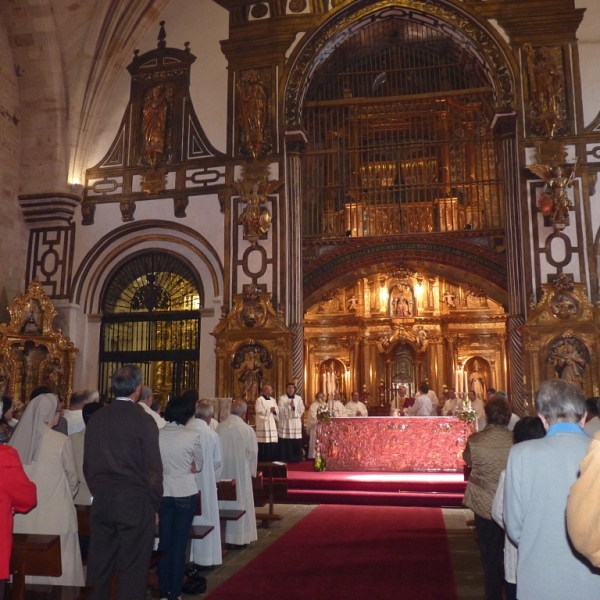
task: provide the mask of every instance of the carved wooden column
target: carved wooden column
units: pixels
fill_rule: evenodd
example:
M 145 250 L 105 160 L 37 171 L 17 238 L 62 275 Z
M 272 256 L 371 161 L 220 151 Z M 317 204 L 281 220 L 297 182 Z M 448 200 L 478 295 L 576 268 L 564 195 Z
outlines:
M 527 301 L 525 255 L 523 240 L 524 224 L 522 218 L 519 188 L 519 172 L 517 155 L 516 116 L 515 112 L 497 113 L 491 126 L 500 140 L 499 148 L 504 174 L 504 191 L 506 211 L 506 230 L 507 264 L 509 295 L 509 316 L 507 322 L 510 361 L 509 370 L 509 393 L 516 411 L 520 414 L 526 414 L 529 399 L 526 394 L 524 383 L 523 342 L 520 328 L 525 324 Z
M 306 145 L 306 137 L 302 131 L 287 132 L 285 136 L 286 164 L 287 169 L 286 184 L 287 216 L 286 230 L 287 246 L 287 257 L 285 275 L 287 282 L 286 307 L 285 314 L 288 327 L 294 332 L 292 355 L 292 371 L 298 395 L 304 396 L 303 384 L 304 380 L 304 365 L 303 342 L 304 333 L 303 322 L 302 250 L 302 172 L 301 155 Z

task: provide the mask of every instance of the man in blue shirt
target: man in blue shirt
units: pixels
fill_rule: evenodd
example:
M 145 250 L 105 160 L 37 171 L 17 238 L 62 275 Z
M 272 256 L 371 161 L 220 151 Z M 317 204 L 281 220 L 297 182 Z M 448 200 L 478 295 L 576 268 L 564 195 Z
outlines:
M 566 529 L 566 507 L 570 489 L 579 475 L 579 465 L 592 441 L 582 429 L 585 418 L 585 402 L 582 392 L 570 383 L 559 379 L 552 379 L 542 383 L 535 397 L 535 405 L 539 416 L 547 430 L 546 437 L 517 444 L 510 451 L 506 472 L 504 520 L 508 535 L 518 547 L 517 580 L 517 597 L 521 600 L 564 600 L 571 597 L 584 598 L 600 598 L 600 575 L 592 570 L 586 560 L 573 550 Z

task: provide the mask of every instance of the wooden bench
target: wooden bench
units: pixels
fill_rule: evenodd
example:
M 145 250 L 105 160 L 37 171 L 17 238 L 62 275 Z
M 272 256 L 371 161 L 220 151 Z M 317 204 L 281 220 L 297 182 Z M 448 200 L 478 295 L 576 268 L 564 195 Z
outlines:
M 237 500 L 237 491 L 236 480 L 221 480 L 217 482 L 217 496 L 218 500 L 225 501 L 233 501 Z
M 26 534 L 14 534 L 13 539 L 13 546 L 10 564 L 10 571 L 13 577 L 12 590 L 12 600 L 25 600 L 25 575 L 60 577 L 62 573 L 60 535 Z
M 262 488 L 254 488 L 254 503 L 255 507 L 263 507 L 268 504 L 269 508 L 267 513 L 256 512 L 256 519 L 262 522 L 264 527 L 269 527 L 271 522 L 282 520 L 284 517 L 274 512 L 274 506 L 275 502 L 286 502 L 287 496 L 287 464 L 274 462 L 259 462 L 258 467 L 262 476 Z
M 26 600 L 84 600 L 90 596 L 94 589 L 87 587 L 26 584 L 23 598 Z M 8 600 L 14 600 L 16 597 L 12 590 L 12 585 L 7 585 L 5 599 Z

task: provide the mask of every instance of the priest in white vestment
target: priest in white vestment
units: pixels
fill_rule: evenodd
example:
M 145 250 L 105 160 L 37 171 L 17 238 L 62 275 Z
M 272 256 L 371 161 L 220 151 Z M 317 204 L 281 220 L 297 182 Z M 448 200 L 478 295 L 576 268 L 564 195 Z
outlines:
M 351 401 L 346 404 L 345 409 L 345 417 L 364 417 L 368 416 L 368 411 L 365 404 L 359 400 L 359 393 L 355 391 L 356 392 L 352 392 Z
M 308 459 L 315 459 L 315 446 L 316 436 L 317 414 L 320 409 L 324 409 L 328 406 L 325 401 L 323 393 L 318 393 L 315 398 L 315 401 L 310 405 L 307 420 L 307 431 L 309 434 L 309 446 Z
M 222 479 L 236 479 L 237 499 L 234 501 L 219 501 L 219 509 L 226 509 L 245 510 L 246 514 L 236 521 L 226 521 L 225 543 L 239 545 L 245 545 L 257 539 L 256 519 L 252 483 L 252 477 L 257 475 L 257 464 L 258 448 L 256 436 L 253 429 L 244 422 L 247 409 L 246 402 L 238 401 L 232 404 L 229 417 L 219 424 L 217 431 L 222 443 L 223 462 Z
M 221 533 L 220 528 L 219 509 L 217 495 L 217 481 L 221 480 L 222 464 L 221 440 L 218 434 L 211 429 L 208 423 L 212 418 L 214 410 L 213 405 L 208 401 L 204 400 L 197 403 L 195 418 L 188 421 L 187 426 L 197 432 L 200 438 L 204 460 L 203 470 L 194 474 L 198 489 L 201 493 L 201 515 L 195 516 L 192 525 L 199 525 L 214 526 L 214 530 L 203 539 L 192 540 L 191 549 L 191 559 L 195 564 L 205 566 L 222 565 Z
M 393 398 L 390 404 L 390 416 L 396 416 L 401 415 L 404 408 L 405 402 L 410 399 L 407 395 L 407 390 L 405 386 L 401 385 L 398 389 L 398 393 Z
M 262 395 L 257 398 L 255 406 L 256 435 L 258 443 L 258 460 L 261 462 L 270 462 L 279 460 L 278 451 L 278 442 L 277 421 L 279 417 L 276 401 L 273 396 L 273 389 L 269 384 L 262 387 Z
M 295 385 L 289 382 L 286 387 L 286 393 L 279 398 L 278 407 L 279 417 L 278 426 L 279 448 L 279 461 L 294 463 L 301 462 L 303 458 L 302 451 L 302 424 L 304 412 L 304 404 L 301 396 L 295 394 Z
M 332 417 L 336 418 L 345 417 L 346 415 L 345 407 L 339 399 L 339 394 L 336 390 L 333 395 L 333 398 L 328 399 L 328 407 Z

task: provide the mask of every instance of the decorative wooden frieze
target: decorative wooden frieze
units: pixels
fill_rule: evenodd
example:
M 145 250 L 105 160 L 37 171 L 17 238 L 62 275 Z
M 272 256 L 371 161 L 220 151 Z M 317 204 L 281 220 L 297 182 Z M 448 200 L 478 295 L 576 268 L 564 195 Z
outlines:
M 175 217 L 185 218 L 189 197 L 216 193 L 225 182 L 224 155 L 213 147 L 206 136 L 195 113 L 189 91 L 191 66 L 196 60 L 187 42 L 183 50 L 166 47 L 164 23 L 162 21 L 157 49 L 141 55 L 136 52 L 133 60 L 127 68 L 131 75 L 130 100 L 118 131 L 108 152 L 98 164 L 87 170 L 82 203 L 83 225 L 91 225 L 94 221 L 95 205 L 101 203 L 119 203 L 123 221 L 132 221 L 135 210 L 135 202 L 150 199 L 173 199 Z

